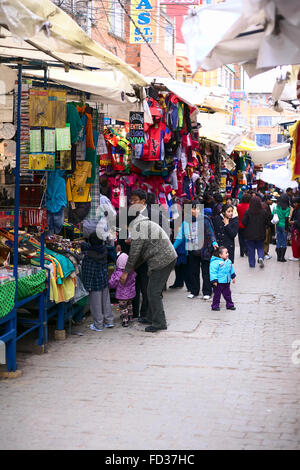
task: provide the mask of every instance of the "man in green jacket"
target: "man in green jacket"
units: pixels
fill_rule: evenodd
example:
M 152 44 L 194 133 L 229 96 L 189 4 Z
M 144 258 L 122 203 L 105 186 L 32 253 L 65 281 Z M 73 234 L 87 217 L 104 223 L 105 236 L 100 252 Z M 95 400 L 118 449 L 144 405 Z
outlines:
M 177 257 L 176 251 L 164 230 L 156 223 L 149 220 L 149 218 L 139 214 L 132 221 L 129 226 L 131 242 L 128 260 L 123 274 L 120 279 L 121 283 L 125 283 L 129 272 L 134 270 L 143 263 L 147 261 L 149 278 L 147 292 L 149 304 L 148 314 L 142 322 L 150 324 L 144 330 L 148 332 L 154 332 L 167 329 L 167 325 L 162 298 L 162 292 L 171 272 L 175 266 Z

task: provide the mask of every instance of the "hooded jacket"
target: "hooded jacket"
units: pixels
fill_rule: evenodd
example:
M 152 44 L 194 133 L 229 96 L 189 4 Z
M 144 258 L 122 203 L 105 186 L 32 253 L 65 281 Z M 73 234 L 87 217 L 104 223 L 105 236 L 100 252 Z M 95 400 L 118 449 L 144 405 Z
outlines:
M 62 208 L 67 206 L 66 185 L 64 177 L 64 171 L 59 169 L 55 169 L 57 170 L 48 172 L 48 178 L 46 194 L 46 205 L 47 211 L 52 212 L 50 213 L 55 213 L 59 212 Z
M 149 272 L 160 270 L 167 266 L 177 259 L 177 255 L 170 240 L 165 232 L 157 223 L 150 221 L 148 217 L 144 217 L 143 215 L 139 215 L 134 219 L 130 225 L 131 237 L 131 243 L 128 260 L 124 271 L 129 273 L 145 262 L 147 262 Z
M 213 284 L 214 282 L 223 283 L 230 283 L 236 276 L 233 265 L 230 259 L 224 260 L 221 258 L 214 256 L 212 256 L 210 263 L 210 280 Z
M 116 263 L 116 270 L 112 274 L 109 281 L 109 287 L 117 289 L 115 295 L 118 300 L 129 300 L 134 298 L 136 294 L 135 283 L 136 273 L 133 271 L 129 274 L 124 285 L 120 283 L 120 278 L 123 273 L 129 256 L 125 253 L 123 253 L 118 256 Z

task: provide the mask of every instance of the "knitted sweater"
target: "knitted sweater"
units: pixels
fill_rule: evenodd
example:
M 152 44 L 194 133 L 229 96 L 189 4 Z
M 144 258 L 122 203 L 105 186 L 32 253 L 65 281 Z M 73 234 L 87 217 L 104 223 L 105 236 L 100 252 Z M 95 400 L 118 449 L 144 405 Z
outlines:
M 150 221 L 148 217 L 144 217 L 143 215 L 139 215 L 130 225 L 131 237 L 131 243 L 128 260 L 125 268 L 125 272 L 130 272 L 136 269 L 140 265 L 147 261 L 149 272 L 160 270 L 170 264 L 177 259 L 177 254 L 172 244 L 164 230 L 159 225 L 154 222 Z

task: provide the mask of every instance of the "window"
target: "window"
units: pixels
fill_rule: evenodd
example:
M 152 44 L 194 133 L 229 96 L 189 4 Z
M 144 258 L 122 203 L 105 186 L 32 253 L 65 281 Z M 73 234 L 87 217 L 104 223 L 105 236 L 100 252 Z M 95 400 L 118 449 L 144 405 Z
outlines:
M 256 134 L 256 144 L 259 146 L 269 146 L 271 141 L 271 135 L 269 134 Z
M 286 142 L 286 136 L 283 134 L 277 134 L 277 143 L 282 143 Z
M 258 116 L 257 119 L 257 126 L 260 127 L 271 127 L 272 125 L 272 116 Z
M 123 39 L 124 37 L 124 11 L 122 7 L 118 1 L 116 0 L 111 0 L 111 6 L 110 4 L 111 11 L 110 18 L 111 22 L 110 27 L 110 32 L 116 36 L 119 37 Z
M 168 54 L 173 55 L 174 55 L 174 41 L 173 26 L 171 22 L 169 22 L 166 18 L 165 27 L 165 50 Z

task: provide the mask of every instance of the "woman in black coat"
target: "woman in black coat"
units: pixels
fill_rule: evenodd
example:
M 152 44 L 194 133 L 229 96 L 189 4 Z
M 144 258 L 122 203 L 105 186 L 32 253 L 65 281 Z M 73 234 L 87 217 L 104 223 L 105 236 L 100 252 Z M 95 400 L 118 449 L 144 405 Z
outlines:
M 233 206 L 229 204 L 223 204 L 221 214 L 214 216 L 212 220 L 216 239 L 219 246 L 223 246 L 227 248 L 229 254 L 229 258 L 234 264 L 235 240 L 236 235 L 237 237 L 239 225 L 238 221 L 238 217 L 233 217 Z
M 255 253 L 257 249 L 258 261 L 261 268 L 265 267 L 264 266 L 264 242 L 266 235 L 266 228 L 269 224 L 270 220 L 270 217 L 264 209 L 261 202 L 260 198 L 256 196 L 253 196 L 250 201 L 249 208 L 245 213 L 242 220 L 242 223 L 245 227 L 244 232 L 244 236 L 247 241 L 248 249 L 248 256 L 249 266 L 254 269 L 255 265 Z

